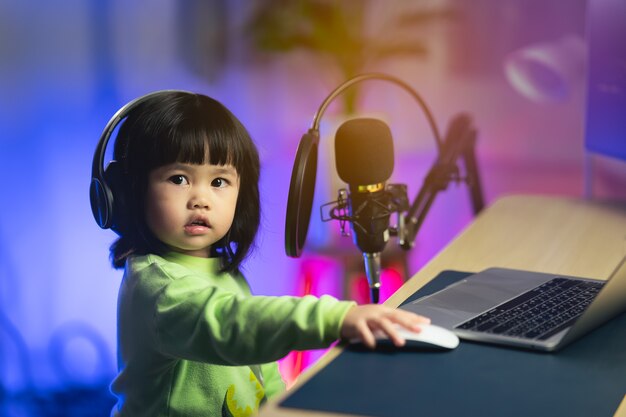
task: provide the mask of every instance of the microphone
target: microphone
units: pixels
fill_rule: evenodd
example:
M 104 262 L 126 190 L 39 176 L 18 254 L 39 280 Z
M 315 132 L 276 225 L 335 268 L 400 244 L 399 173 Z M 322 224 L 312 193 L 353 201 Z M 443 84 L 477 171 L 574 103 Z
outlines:
M 437 146 L 438 156 L 414 201 L 410 203 L 407 194 L 407 184 L 386 184 L 393 171 L 393 143 L 388 126 L 380 120 L 363 118 L 349 120 L 338 128 L 335 139 L 336 167 L 340 178 L 349 185 L 349 192 L 340 188 L 337 200 L 320 206 L 322 221 L 338 220 L 344 236 L 346 222 L 350 223 L 354 241 L 362 253 L 373 302 L 377 303 L 379 299 L 381 262 L 380 257 L 390 236 L 398 238 L 401 249 L 409 250 L 413 247 L 415 238 L 438 192 L 445 190 L 451 181 L 466 182 L 469 187 L 473 206 L 476 214 L 485 206 L 475 154 L 476 132 L 469 115 L 460 115 L 452 121 L 446 140 L 442 139 L 432 114 L 422 97 L 408 84 L 390 75 L 379 73 L 370 73 L 356 76 L 344 82 L 326 97 L 316 112 L 311 126 L 300 141 L 294 162 L 288 196 L 285 229 L 285 249 L 288 256 L 298 257 L 302 254 L 309 226 L 315 186 L 318 152 L 320 121 L 327 107 L 344 91 L 359 82 L 375 79 L 387 81 L 397 85 L 410 94 L 420 106 L 432 131 Z M 456 161 L 462 158 L 467 176 L 460 176 Z M 390 225 L 390 216 L 394 213 L 398 216 L 396 225 Z
M 348 214 L 346 218 L 350 221 L 354 242 L 363 254 L 366 274 L 371 292 L 372 302 L 377 303 L 379 299 L 380 281 L 380 254 L 384 249 L 390 235 L 390 216 L 393 210 L 393 197 L 386 189 L 386 182 L 393 172 L 394 160 L 393 141 L 389 127 L 381 120 L 369 118 L 350 119 L 338 128 L 335 138 L 336 169 L 340 178 L 349 185 L 349 195 L 347 201 Z

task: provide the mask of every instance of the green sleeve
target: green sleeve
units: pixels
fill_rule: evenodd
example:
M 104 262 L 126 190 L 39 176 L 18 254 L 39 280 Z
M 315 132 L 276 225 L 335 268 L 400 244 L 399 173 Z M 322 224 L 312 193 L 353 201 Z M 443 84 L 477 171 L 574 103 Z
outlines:
M 278 364 L 276 362 L 272 362 L 267 364 L 263 364 L 261 367 L 264 381 L 264 387 L 266 396 L 270 399 L 279 394 L 285 391 L 286 386 L 284 380 L 283 380 L 278 368 Z
M 346 313 L 356 303 L 337 300 L 331 296 L 277 297 L 244 295 L 225 290 L 195 275 L 190 275 L 172 279 L 162 270 L 151 270 L 148 288 L 143 296 L 142 303 L 148 303 L 145 310 L 152 311 L 150 319 L 158 350 L 167 355 L 187 359 L 226 365 L 247 365 L 271 362 L 283 357 L 292 350 L 318 349 L 327 347 L 340 336 L 340 328 Z

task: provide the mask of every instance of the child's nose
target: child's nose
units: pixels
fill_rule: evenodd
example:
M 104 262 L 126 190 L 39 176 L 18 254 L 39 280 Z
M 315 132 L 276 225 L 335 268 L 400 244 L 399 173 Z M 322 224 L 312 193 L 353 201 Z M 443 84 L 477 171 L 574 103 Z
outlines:
M 210 205 L 209 203 L 209 199 L 207 196 L 203 195 L 197 195 L 190 199 L 189 204 L 190 208 L 199 209 L 208 209 Z

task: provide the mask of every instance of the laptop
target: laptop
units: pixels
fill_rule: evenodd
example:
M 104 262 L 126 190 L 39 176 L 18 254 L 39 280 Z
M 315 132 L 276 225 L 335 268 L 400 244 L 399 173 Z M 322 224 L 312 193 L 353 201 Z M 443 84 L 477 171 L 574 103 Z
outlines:
M 432 323 L 451 330 L 462 339 L 545 351 L 556 351 L 626 310 L 626 256 L 624 256 L 607 281 L 502 268 L 490 268 L 472 275 L 435 293 L 407 303 L 400 308 L 431 318 Z

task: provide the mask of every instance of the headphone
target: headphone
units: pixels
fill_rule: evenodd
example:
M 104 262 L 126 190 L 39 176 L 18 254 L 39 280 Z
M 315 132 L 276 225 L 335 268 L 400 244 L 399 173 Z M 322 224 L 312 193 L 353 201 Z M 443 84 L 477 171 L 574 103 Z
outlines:
M 122 194 L 119 190 L 123 179 L 122 167 L 118 161 L 112 160 L 104 168 L 104 158 L 108 143 L 115 128 L 127 117 L 130 112 L 148 100 L 163 95 L 171 93 L 181 93 L 194 94 L 187 91 L 179 90 L 160 90 L 142 96 L 131 101 L 118 110 L 109 121 L 105 127 L 96 147 L 93 158 L 92 167 L 92 176 L 90 186 L 90 202 L 93 216 L 97 224 L 103 229 L 110 228 L 120 235 L 120 226 L 124 224 L 123 213 L 125 207 Z

